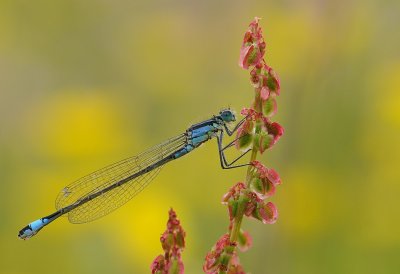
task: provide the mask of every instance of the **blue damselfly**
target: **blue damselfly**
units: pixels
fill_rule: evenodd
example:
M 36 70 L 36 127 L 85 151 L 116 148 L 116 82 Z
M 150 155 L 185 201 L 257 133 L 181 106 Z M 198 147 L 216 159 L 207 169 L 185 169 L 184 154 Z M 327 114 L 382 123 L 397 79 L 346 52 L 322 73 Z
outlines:
M 247 151 L 228 164 L 223 150 L 234 145 L 235 140 L 223 147 L 222 143 L 224 131 L 231 136 L 245 120 L 243 119 L 232 130 L 227 126 L 236 120 L 233 111 L 226 109 L 209 119 L 191 126 L 183 133 L 151 148 L 136 156 L 128 158 L 92 173 L 63 188 L 56 198 L 56 205 L 57 211 L 50 215 L 39 219 L 31 223 L 22 229 L 17 236 L 22 239 L 27 239 L 33 236 L 44 227 L 62 215 L 67 214 L 70 223 L 83 223 L 95 220 L 106 215 L 126 203 L 148 185 L 154 178 L 165 164 L 183 156 L 214 137 L 217 137 L 221 168 L 227 169 L 245 166 L 249 164 L 232 165 L 249 151 Z

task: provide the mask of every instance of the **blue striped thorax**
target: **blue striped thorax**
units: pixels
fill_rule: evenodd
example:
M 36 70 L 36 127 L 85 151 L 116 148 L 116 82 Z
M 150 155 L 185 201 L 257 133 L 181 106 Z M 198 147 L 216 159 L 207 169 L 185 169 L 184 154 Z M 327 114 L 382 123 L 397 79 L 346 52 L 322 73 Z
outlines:
M 217 136 L 217 133 L 223 131 L 224 126 L 228 123 L 236 121 L 233 111 L 226 109 L 228 110 L 223 110 L 217 115 L 212 118 L 197 124 L 192 125 L 186 132 L 187 138 L 187 144 L 180 150 L 175 153 L 174 156 L 175 159 L 181 157 L 194 149 L 198 147 L 205 142 Z

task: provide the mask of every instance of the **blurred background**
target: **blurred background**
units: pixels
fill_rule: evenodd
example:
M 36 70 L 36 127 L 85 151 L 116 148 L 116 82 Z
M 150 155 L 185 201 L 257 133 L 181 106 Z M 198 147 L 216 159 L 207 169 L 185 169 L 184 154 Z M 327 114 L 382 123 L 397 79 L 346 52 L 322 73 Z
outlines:
M 253 95 L 248 72 L 239 68 L 237 64 L 243 34 L 254 16 L 260 17 L 267 44 L 266 62 L 280 75 L 282 88 L 275 119 L 287 130 L 278 144 L 260 158 L 268 166 L 278 170 L 283 181 L 272 200 L 277 205 L 280 216 L 276 224 L 267 226 L 247 218 L 242 226 L 253 235 L 254 247 L 239 256 L 247 272 L 255 273 L 399 273 L 400 239 L 399 201 L 400 187 L 400 68 L 399 1 L 323 1 L 313 0 L 291 1 L 37 1 L 1 0 L 0 5 L 0 229 L 0 273 L 148 273 L 152 260 L 162 252 L 158 237 L 165 229 L 169 207 L 175 208 L 187 233 L 187 246 L 183 256 L 187 273 L 202 273 L 203 258 L 219 237 L 228 229 L 227 209 L 220 203 L 221 197 L 234 183 L 244 180 L 245 169 L 221 170 L 215 141 L 208 143 L 193 153 L 166 166 L 152 184 L 133 200 L 107 217 L 84 225 L 70 225 L 66 218 L 60 218 L 29 241 L 18 241 L 17 232 L 29 222 L 53 212 L 55 198 L 61 189 L 78 178 L 104 166 L 135 154 L 183 131 L 193 123 L 206 119 L 228 105 L 237 110 L 250 105 Z

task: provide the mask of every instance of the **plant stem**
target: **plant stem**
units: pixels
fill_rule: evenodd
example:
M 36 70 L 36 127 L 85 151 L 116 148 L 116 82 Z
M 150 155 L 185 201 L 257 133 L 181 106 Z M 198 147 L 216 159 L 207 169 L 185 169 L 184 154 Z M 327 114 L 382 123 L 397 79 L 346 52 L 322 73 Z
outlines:
M 231 231 L 230 238 L 230 242 L 236 242 L 238 238 L 244 213 L 244 209 L 245 203 L 240 203 L 238 207 L 237 217 L 234 219 Z
M 251 179 L 250 176 L 251 178 L 251 170 L 252 166 L 250 165 L 249 165 L 247 170 L 246 181 L 246 187 L 249 187 Z M 252 161 L 256 160 L 257 154 L 258 151 L 254 149 L 254 145 L 252 151 L 252 153 L 250 158 L 250 162 L 254 162 Z

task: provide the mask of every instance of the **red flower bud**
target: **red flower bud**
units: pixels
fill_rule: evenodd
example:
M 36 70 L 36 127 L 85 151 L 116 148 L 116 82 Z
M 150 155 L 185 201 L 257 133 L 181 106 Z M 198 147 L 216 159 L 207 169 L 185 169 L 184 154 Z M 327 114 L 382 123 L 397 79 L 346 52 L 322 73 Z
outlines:
M 249 46 L 245 46 L 241 48 L 239 62 L 239 66 L 245 69 L 247 69 L 251 66 L 255 66 L 256 64 L 260 62 L 260 60 L 262 57 L 260 49 L 257 46 L 253 44 Z
M 253 137 L 254 126 L 254 122 L 250 120 L 246 120 L 238 129 L 237 132 L 237 136 L 235 144 L 237 149 L 246 150 L 251 144 Z
M 262 199 L 258 197 L 258 195 L 254 192 L 249 192 L 247 195 L 249 199 L 246 205 L 245 211 L 244 214 L 249 217 L 250 216 L 252 216 L 257 209 L 258 208 L 258 204 L 260 204 L 264 201 Z
M 274 122 L 270 124 L 267 124 L 268 133 L 272 135 L 273 137 L 273 142 L 271 145 L 271 146 L 275 144 L 280 138 L 283 135 L 284 131 L 283 127 L 278 123 Z
M 278 77 L 272 68 L 271 68 L 266 65 L 265 64 L 266 74 L 264 75 L 268 76 L 266 78 L 266 85 L 272 94 L 273 93 L 277 95 L 280 95 L 280 81 Z
M 271 224 L 275 223 L 278 217 L 278 212 L 276 206 L 271 202 L 267 202 L 269 203 L 264 204 L 258 208 L 258 214 L 261 218 L 260 220 L 265 224 Z
M 160 255 L 156 257 L 152 263 L 150 269 L 151 267 L 151 273 L 154 274 L 161 274 L 165 273 L 165 259 L 163 255 Z
M 246 187 L 244 183 L 240 182 L 231 187 L 230 189 L 223 197 L 222 202 L 223 204 L 227 204 L 227 203 L 230 199 L 234 199 L 237 200 L 244 189 L 246 189 Z
M 253 86 L 257 88 L 259 85 L 259 77 L 256 66 L 254 69 L 252 69 L 250 73 L 251 77 L 250 80 L 251 78 L 251 84 L 252 82 Z
M 251 184 L 250 185 L 252 190 L 256 192 L 260 197 L 264 199 L 271 196 L 275 194 L 275 191 L 276 189 L 274 184 L 265 178 L 261 178 L 257 177 L 251 180 Z
M 253 161 L 251 164 L 254 166 L 254 170 L 252 172 L 251 188 L 258 194 L 263 198 L 271 196 L 275 193 L 275 186 L 281 184 L 281 180 L 278 173 L 274 169 L 270 169 L 264 166 L 261 162 L 257 161 Z
M 254 137 L 258 137 L 253 140 L 255 140 L 254 145 L 256 150 L 257 149 L 262 155 L 266 149 L 270 148 L 273 144 L 274 137 L 272 135 L 268 134 L 264 131 L 262 131 Z
M 249 233 L 246 231 L 240 231 L 239 234 L 238 241 L 238 245 L 239 249 L 243 252 L 247 251 L 252 245 L 253 240 Z
M 252 217 L 261 221 L 266 224 L 267 223 L 271 224 L 275 222 L 278 216 L 278 213 L 276 208 L 274 204 L 270 202 L 266 203 L 254 192 L 248 192 L 247 195 L 249 199 L 246 205 L 246 207 L 244 213 L 247 217 Z
M 255 20 L 251 22 L 248 29 L 245 33 L 243 40 L 242 46 L 240 51 L 239 66 L 245 69 L 247 69 L 252 66 L 258 66 L 263 59 L 265 52 L 266 45 L 262 35 L 262 31 L 258 24 L 259 18 L 255 18 Z
M 243 45 L 249 45 L 253 43 L 253 41 L 252 34 L 250 30 L 247 30 L 245 33 L 243 40 Z
M 222 201 L 223 204 L 227 204 L 230 218 L 231 222 L 235 217 L 236 219 L 238 213 L 238 208 L 242 206 L 247 203 L 247 198 L 242 194 L 246 191 L 246 187 L 243 183 L 239 182 L 229 190 L 229 192 L 224 195 Z
M 230 246 L 231 244 L 229 237 L 229 234 L 224 234 L 216 243 L 213 247 L 211 251 L 206 255 L 205 262 L 203 266 L 203 269 L 205 273 L 210 274 L 218 273 L 221 261 L 221 256 L 225 248 Z
M 268 134 L 269 138 L 266 137 L 264 133 L 263 138 L 260 142 L 260 152 L 263 153 L 265 149 L 271 148 L 280 138 L 283 135 L 284 131 L 283 127 L 278 123 L 274 122 L 270 122 L 268 118 L 267 117 L 263 117 L 263 124 L 262 128 L 264 132 Z
M 260 162 L 256 160 L 251 162 L 251 165 L 254 166 L 255 170 L 253 172 L 253 176 L 261 178 L 266 178 L 272 182 L 275 185 L 281 184 L 281 181 L 279 175 L 274 169 L 270 169 L 266 167 Z
M 257 120 L 262 118 L 263 117 L 262 114 L 251 108 L 244 108 L 241 110 L 241 114 L 245 116 L 246 116 L 246 120 L 256 121 Z

